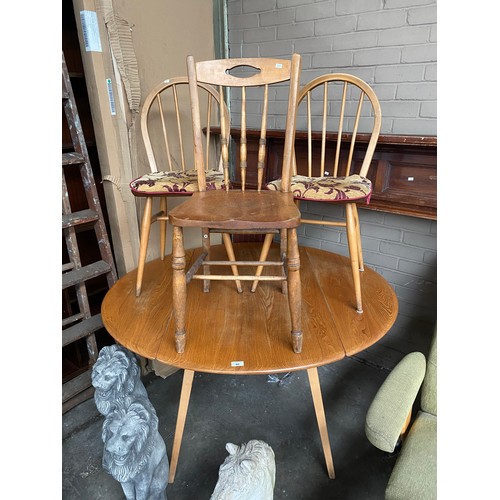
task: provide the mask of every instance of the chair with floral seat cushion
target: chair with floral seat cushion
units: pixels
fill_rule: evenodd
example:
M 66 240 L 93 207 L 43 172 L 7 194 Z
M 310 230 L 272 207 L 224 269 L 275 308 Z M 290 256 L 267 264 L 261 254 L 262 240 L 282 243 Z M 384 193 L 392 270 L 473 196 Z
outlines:
M 295 159 L 291 188 L 297 203 L 301 201 L 322 202 L 345 205 L 345 217 L 340 221 L 308 219 L 302 218 L 300 223 L 330 226 L 346 227 L 349 252 L 355 291 L 356 311 L 362 313 L 362 300 L 360 271 L 364 270 L 357 203 L 369 203 L 372 191 L 372 183 L 367 176 L 381 128 L 381 108 L 377 97 L 373 90 L 367 83 L 353 75 L 338 73 L 321 76 L 311 81 L 301 89 L 298 100 L 297 128 L 302 127 L 300 120 L 304 118 L 307 131 L 307 158 Z M 267 189 L 280 189 L 281 178 L 267 184 Z
M 189 196 L 198 189 L 197 173 L 192 162 L 193 150 L 192 128 L 189 101 L 189 89 L 187 77 L 175 77 L 162 82 L 152 89 L 145 99 L 141 112 L 141 131 L 150 171 L 130 182 L 129 186 L 134 196 L 145 199 L 141 226 L 140 245 L 136 286 L 136 295 L 140 296 L 151 225 L 155 222 L 159 222 L 160 232 L 160 259 L 164 259 L 166 243 L 166 225 L 168 220 L 167 197 Z M 205 143 L 206 165 L 206 190 L 224 190 L 228 181 L 224 177 L 221 162 L 219 140 L 210 130 L 220 125 L 220 109 L 227 115 L 227 109 L 224 103 L 220 106 L 219 91 L 208 85 L 200 84 L 200 91 L 205 94 L 204 126 L 206 131 Z M 154 199 L 159 199 L 159 212 L 153 213 L 153 203 Z M 229 239 L 224 239 L 226 246 L 231 244 Z M 226 133 L 229 134 L 229 121 L 225 119 L 228 129 Z M 228 246 L 228 254 L 232 250 Z

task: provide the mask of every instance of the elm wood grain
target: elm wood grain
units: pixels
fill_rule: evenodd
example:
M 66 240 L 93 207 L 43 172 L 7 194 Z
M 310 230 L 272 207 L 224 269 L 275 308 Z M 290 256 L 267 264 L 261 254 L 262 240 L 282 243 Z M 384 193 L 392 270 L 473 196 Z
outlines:
M 170 213 L 171 224 L 182 227 L 198 227 L 202 224 L 206 227 L 217 229 L 236 230 L 240 229 L 249 230 L 297 227 L 300 223 L 300 213 L 293 200 L 293 194 L 274 191 L 241 191 L 237 190 L 223 191 L 212 191 L 195 192 L 188 200 L 174 208 Z
M 334 254 L 328 258 L 321 258 L 322 254 L 314 252 L 308 248 L 308 254 L 314 255 L 314 274 L 318 288 L 322 290 L 323 296 L 332 313 L 333 328 L 338 331 L 342 341 L 346 356 L 351 356 L 362 351 L 382 338 L 392 325 L 397 315 L 398 305 L 394 291 L 378 273 L 367 267 L 361 275 L 361 284 L 364 298 L 364 311 L 362 315 L 356 314 L 354 300 L 351 285 L 351 273 L 347 259 L 343 261 L 341 257 Z
M 183 355 L 175 350 L 171 285 L 172 279 L 171 257 L 146 263 L 144 278 L 148 285 L 139 298 L 134 295 L 136 271 L 132 271 L 118 281 L 105 297 L 102 307 L 103 323 L 116 341 L 139 355 L 185 369 L 170 464 L 169 483 L 174 482 L 193 381 L 194 371 L 237 374 L 260 374 L 307 370 L 328 476 L 333 479 L 335 474 L 317 367 L 336 361 L 367 348 L 383 336 L 395 321 L 398 307 L 395 293 L 380 275 L 367 268 L 362 276 L 365 298 L 365 314 L 358 315 L 350 302 L 352 295 L 349 260 L 341 256 L 312 248 L 300 248 L 304 344 L 301 354 L 293 353 L 289 347 L 289 339 L 283 329 L 283 323 L 291 324 L 286 298 L 277 283 L 267 282 L 253 293 L 248 291 L 238 295 L 228 282 L 215 282 L 213 286 L 218 288 L 216 295 L 204 293 L 202 283 L 195 281 L 191 282 L 188 297 L 186 323 L 192 333 Z M 240 243 L 235 245 L 235 251 L 240 259 L 255 260 L 261 250 L 260 243 Z M 195 261 L 202 249 L 186 250 L 186 266 Z M 214 253 L 224 256 L 224 247 L 220 245 L 211 248 Z M 270 254 L 279 252 L 278 246 L 272 245 Z M 235 367 L 233 361 L 244 362 Z M 239 268 L 245 273 L 245 265 Z M 263 269 L 264 276 L 270 271 Z
M 187 285 L 186 329 L 190 334 L 184 354 L 176 353 L 174 340 L 175 328 L 172 316 L 172 279 L 171 256 L 167 256 L 164 261 L 157 259 L 146 264 L 143 281 L 148 284 L 139 297 L 134 296 L 136 270 L 132 271 L 120 279 L 107 294 L 102 305 L 102 317 L 105 327 L 117 342 L 141 356 L 184 369 L 221 374 L 267 374 L 301 370 L 334 362 L 366 349 L 385 335 L 396 319 L 398 306 L 394 291 L 384 278 L 370 268 L 366 268 L 361 278 L 361 283 L 366 302 L 363 315 L 356 314 L 349 258 L 317 249 L 300 247 L 301 266 L 303 351 L 295 354 L 290 347 L 290 327 L 289 306 L 278 282 L 264 282 L 252 294 L 247 286 L 239 295 L 230 282 L 220 281 L 211 282 L 215 293 L 203 293 L 203 282 L 194 280 Z M 253 260 L 260 255 L 261 245 L 257 243 L 239 243 L 234 245 L 236 257 L 246 260 Z M 186 250 L 186 266 L 191 265 L 202 249 Z M 211 248 L 215 257 L 224 255 L 225 251 L 222 244 Z M 270 252 L 271 256 L 279 254 L 279 247 L 273 243 Z M 232 361 L 244 361 L 244 366 L 231 366 Z M 240 266 L 240 275 L 250 271 L 248 267 Z M 272 272 L 264 269 L 263 276 Z

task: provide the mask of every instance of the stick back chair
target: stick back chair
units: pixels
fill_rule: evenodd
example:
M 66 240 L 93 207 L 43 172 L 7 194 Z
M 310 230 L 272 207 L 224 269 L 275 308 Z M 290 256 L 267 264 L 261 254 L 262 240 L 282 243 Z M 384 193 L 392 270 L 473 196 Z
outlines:
M 296 111 L 301 61 L 300 55 L 294 54 L 291 60 L 263 58 L 250 58 L 230 59 L 196 62 L 192 56 L 188 56 L 187 65 L 191 99 L 195 150 L 195 162 L 198 174 L 199 190 L 193 196 L 170 212 L 170 221 L 173 226 L 173 303 L 176 328 L 175 339 L 177 352 L 184 352 L 186 339 L 185 316 L 187 285 L 192 279 L 204 280 L 204 290 L 208 292 L 210 280 L 259 281 L 275 281 L 287 282 L 283 289 L 288 295 L 292 334 L 292 345 L 295 352 L 301 352 L 302 346 L 301 315 L 301 298 L 298 245 L 296 229 L 300 223 L 300 213 L 290 191 Z M 239 157 L 241 180 L 241 189 L 229 189 L 232 151 L 229 146 L 229 135 L 221 137 L 225 190 L 206 190 L 205 160 L 202 151 L 202 132 L 198 91 L 200 82 L 218 87 L 221 95 L 229 90 L 232 94 L 231 115 L 239 114 L 241 133 L 240 147 L 233 153 Z M 207 229 L 229 235 L 238 233 L 265 234 L 270 245 L 274 234 L 281 234 L 281 261 L 265 261 L 261 258 L 257 261 L 210 261 L 210 240 Z M 282 184 L 277 191 L 262 190 L 268 110 L 270 104 L 269 95 L 276 86 L 287 91 L 288 96 L 286 116 L 286 129 L 282 170 Z M 200 227 L 204 232 L 202 254 L 186 274 L 183 227 Z M 248 116 L 257 112 L 260 116 L 261 132 L 257 165 L 251 165 L 247 160 L 246 133 Z M 279 275 L 262 275 L 256 271 L 251 275 L 210 274 L 210 268 L 221 265 L 246 266 L 256 269 L 278 267 Z M 247 168 L 257 169 L 258 189 L 246 189 Z M 240 107 L 234 98 L 241 92 Z M 201 266 L 204 273 L 197 273 Z
M 303 200 L 345 205 L 345 216 L 342 221 L 307 219 L 302 218 L 302 224 L 346 227 L 349 253 L 354 283 L 356 307 L 357 312 L 362 313 L 362 298 L 360 273 L 364 268 L 357 203 L 369 203 L 372 190 L 372 183 L 367 177 L 381 128 L 381 108 L 376 94 L 367 83 L 353 75 L 338 73 L 324 75 L 312 80 L 301 89 L 298 99 L 299 107 L 297 120 L 305 118 L 307 133 L 307 157 L 300 162 L 294 157 L 294 174 L 291 181 L 291 189 L 298 204 Z M 281 179 L 267 184 L 268 189 L 279 189 Z M 320 141 L 313 141 L 313 131 L 320 131 Z M 307 166 L 297 175 L 297 163 Z
M 191 148 L 191 158 L 193 146 L 188 78 L 184 76 L 165 80 L 150 91 L 143 104 L 140 117 L 141 131 L 150 168 L 150 172 L 130 182 L 130 189 L 135 196 L 145 198 L 141 227 L 137 278 L 136 283 L 136 296 L 140 296 L 151 226 L 155 222 L 159 222 L 160 234 L 160 257 L 163 261 L 165 255 L 167 222 L 169 218 L 167 206 L 168 197 L 189 196 L 198 189 L 197 174 L 187 148 Z M 209 85 L 200 83 L 200 91 L 206 104 L 204 119 L 204 125 L 206 130 L 205 145 L 206 156 L 205 163 L 207 170 L 205 174 L 206 189 L 225 189 L 221 160 L 220 147 L 216 136 L 210 131 L 220 124 L 220 113 L 227 115 L 227 109 L 223 101 L 221 106 L 218 91 Z M 154 199 L 159 199 L 159 211 L 153 214 L 153 203 Z M 229 126 L 227 118 L 223 121 Z M 230 134 L 228 129 L 225 134 Z

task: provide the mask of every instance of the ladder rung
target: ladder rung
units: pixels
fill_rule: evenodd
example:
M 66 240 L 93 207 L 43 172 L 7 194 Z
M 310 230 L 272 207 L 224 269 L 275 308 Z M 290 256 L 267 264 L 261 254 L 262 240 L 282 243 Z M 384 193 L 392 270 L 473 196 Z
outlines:
M 69 153 L 63 153 L 62 156 L 62 164 L 63 166 L 68 165 L 76 165 L 84 163 L 85 160 L 82 154 L 75 152 L 71 152 Z
M 62 399 L 63 403 L 67 401 L 71 398 L 75 396 L 87 388 L 92 387 L 91 378 L 91 371 L 90 369 L 72 379 L 64 384 L 62 388 Z
M 94 263 L 81 268 L 70 271 L 62 275 L 62 288 L 64 289 L 70 286 L 73 286 L 109 272 L 111 271 L 111 265 L 103 261 L 98 261 Z
M 81 211 L 76 212 L 62 215 L 62 229 L 97 221 L 99 217 L 97 213 L 90 209 L 86 209 Z
M 63 347 L 75 341 L 85 337 L 93 333 L 103 327 L 103 321 L 102 323 L 101 313 L 84 320 L 77 324 L 62 331 L 62 345 Z
M 67 317 L 62 320 L 62 324 L 63 328 L 80 320 L 85 318 L 85 314 L 82 312 L 76 314 L 69 317 Z
M 71 262 L 67 263 L 62 265 L 62 271 L 63 273 L 74 268 L 75 267 L 73 263 Z

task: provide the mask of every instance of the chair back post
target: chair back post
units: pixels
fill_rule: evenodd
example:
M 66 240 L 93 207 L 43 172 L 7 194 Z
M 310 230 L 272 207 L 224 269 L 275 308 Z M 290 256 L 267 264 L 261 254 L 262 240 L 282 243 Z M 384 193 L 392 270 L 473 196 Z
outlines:
M 374 152 L 380 133 L 382 121 L 382 115 L 380 103 L 377 96 L 371 87 L 361 80 L 360 79 L 359 83 L 371 102 L 373 107 L 374 119 L 374 123 L 372 133 L 361 169 L 360 170 L 360 176 L 366 177 L 367 175 Z
M 168 86 L 170 81 L 168 80 L 156 86 L 148 95 L 145 100 L 141 110 L 141 118 L 140 122 L 141 132 L 151 172 L 158 172 L 158 170 L 148 129 L 148 117 L 150 109 L 154 101 L 158 98 L 161 91 Z
M 283 192 L 290 192 L 291 188 L 291 179 L 293 167 L 294 149 L 296 122 L 298 99 L 300 86 L 301 56 L 295 53 L 292 56 L 290 76 L 290 82 L 288 106 L 285 133 L 285 138 L 283 159 L 281 188 Z
M 199 191 L 206 191 L 206 181 L 204 159 L 201 132 L 201 125 L 200 112 L 196 67 L 193 56 L 187 56 L 187 70 L 188 74 L 191 109 L 193 128 L 194 154 L 194 161 L 198 179 L 198 187 Z

